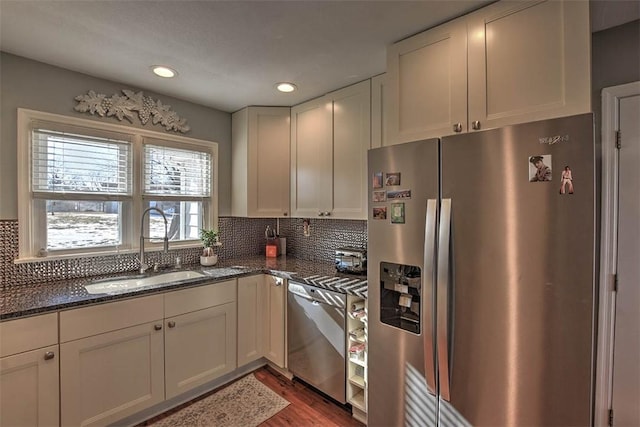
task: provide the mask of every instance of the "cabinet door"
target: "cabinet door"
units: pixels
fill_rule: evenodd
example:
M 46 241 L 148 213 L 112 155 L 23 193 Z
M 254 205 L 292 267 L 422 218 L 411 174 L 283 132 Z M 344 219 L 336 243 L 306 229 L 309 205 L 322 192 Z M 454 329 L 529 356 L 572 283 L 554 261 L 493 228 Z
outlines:
M 371 78 L 371 148 L 377 148 L 388 145 L 386 140 L 387 136 L 387 129 L 386 118 L 387 114 L 386 110 L 387 94 L 385 89 L 387 78 L 387 74 L 382 74 Z
M 250 217 L 275 217 L 288 216 L 289 211 L 290 179 L 290 109 L 273 107 L 249 107 L 249 113 L 248 178 L 248 209 Z
M 291 112 L 291 214 L 295 217 L 317 217 L 322 212 L 330 210 L 331 203 L 332 161 L 332 131 L 331 126 L 332 106 L 330 101 L 326 97 L 321 97 L 293 107 Z
M 387 81 L 388 143 L 393 144 L 452 134 L 454 125 L 459 124 L 460 131 L 465 131 L 467 126 L 467 34 L 466 25 L 463 19 L 458 19 L 399 42 L 389 47 L 387 53 Z
M 11 356 L 3 357 L 0 361 L 0 426 L 54 426 L 59 425 L 59 392 L 58 345 L 47 347 Z
M 170 318 L 165 320 L 165 356 L 166 398 L 169 399 L 183 392 L 210 381 L 234 370 L 236 366 L 236 302 L 225 304 Z
M 286 282 L 284 279 L 271 276 L 266 276 L 265 287 L 266 285 L 266 321 L 263 322 L 264 327 L 265 357 L 278 366 L 284 368 L 286 367 L 286 350 L 285 346 L 286 340 Z
M 367 151 L 371 145 L 371 92 L 370 79 L 328 94 L 333 104 L 333 164 L 332 207 L 326 210 L 333 217 L 344 219 L 367 219 Z
M 238 279 L 238 319 L 237 324 L 238 348 L 237 353 L 238 361 L 237 365 L 242 366 L 263 356 L 263 327 L 266 316 L 265 303 L 265 275 L 258 275 L 256 276 L 242 277 Z
M 109 424 L 164 400 L 164 362 L 162 320 L 158 321 L 144 324 L 61 344 L 60 374 L 61 392 L 61 417 L 62 425 L 84 426 Z
M 248 107 L 234 113 L 232 117 L 232 215 L 247 217 L 289 217 L 290 200 L 290 107 Z
M 479 128 L 484 129 L 524 122 L 587 112 L 591 110 L 589 2 L 577 1 L 531 1 L 527 2 L 498 2 L 468 16 L 469 40 L 469 123 L 479 122 Z

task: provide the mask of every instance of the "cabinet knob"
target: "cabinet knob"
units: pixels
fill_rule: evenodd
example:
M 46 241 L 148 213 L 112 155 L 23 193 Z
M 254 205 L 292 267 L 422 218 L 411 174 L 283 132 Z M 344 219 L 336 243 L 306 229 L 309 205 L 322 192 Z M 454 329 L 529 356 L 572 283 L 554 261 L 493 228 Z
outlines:
M 320 212 L 319 211 L 318 216 L 324 216 L 325 213 L 324 212 Z
M 288 216 L 288 212 L 284 212 L 283 215 L 284 216 Z
M 44 353 L 44 360 L 49 360 L 54 359 L 55 355 L 55 353 L 51 351 Z
M 476 121 L 478 120 L 472 122 L 472 129 L 475 130 L 480 130 L 481 126 L 481 125 L 480 121 Z
M 158 331 L 162 330 L 162 325 L 160 324 L 155 324 L 154 327 L 155 330 Z
M 331 212 L 328 211 L 324 213 L 326 217 L 327 216 L 331 216 Z
M 453 125 L 453 128 L 454 132 L 459 133 L 462 131 L 462 124 L 458 122 Z
M 176 325 L 175 321 L 169 321 L 168 323 L 168 327 L 170 328 L 174 328 Z

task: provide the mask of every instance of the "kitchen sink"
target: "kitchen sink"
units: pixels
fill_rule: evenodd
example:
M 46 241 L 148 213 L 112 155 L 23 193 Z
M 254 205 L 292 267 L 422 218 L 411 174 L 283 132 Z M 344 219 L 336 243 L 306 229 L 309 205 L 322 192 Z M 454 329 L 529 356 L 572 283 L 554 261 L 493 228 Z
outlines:
M 93 282 L 84 286 L 89 294 L 115 293 L 132 290 L 148 286 L 166 284 L 186 280 L 202 278 L 207 276 L 199 272 L 184 270 L 150 276 L 130 276 L 122 278 L 105 279 Z

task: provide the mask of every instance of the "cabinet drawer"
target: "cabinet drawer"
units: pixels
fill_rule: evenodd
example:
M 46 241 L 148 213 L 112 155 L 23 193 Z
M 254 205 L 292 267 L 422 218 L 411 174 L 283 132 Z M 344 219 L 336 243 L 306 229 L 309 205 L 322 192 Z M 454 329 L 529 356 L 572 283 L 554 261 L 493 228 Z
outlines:
M 170 317 L 223 304 L 236 301 L 236 280 L 234 279 L 209 285 L 172 292 L 165 294 L 165 317 Z
M 0 323 L 0 357 L 2 357 L 56 344 L 58 341 L 58 313 L 52 313 L 43 315 L 8 321 Z
M 136 298 L 118 302 L 113 302 L 100 305 L 60 312 L 60 341 L 65 342 L 141 324 L 163 319 L 163 295 L 155 295 L 150 297 Z

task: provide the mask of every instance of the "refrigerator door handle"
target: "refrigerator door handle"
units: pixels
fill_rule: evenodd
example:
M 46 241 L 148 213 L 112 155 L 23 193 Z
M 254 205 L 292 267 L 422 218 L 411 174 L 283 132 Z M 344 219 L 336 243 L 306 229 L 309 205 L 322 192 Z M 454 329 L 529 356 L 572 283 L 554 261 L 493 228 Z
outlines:
M 436 380 L 434 350 L 434 317 L 435 303 L 434 299 L 435 293 L 435 252 L 436 234 L 437 202 L 436 198 L 427 200 L 427 208 L 425 218 L 424 256 L 423 265 L 423 308 L 424 312 L 423 319 L 423 328 L 424 361 L 425 377 L 428 389 L 432 394 L 436 395 Z
M 439 375 L 440 395 L 445 401 L 450 401 L 450 382 L 449 359 L 449 293 L 450 259 L 451 217 L 451 199 L 442 199 L 439 233 L 438 256 L 437 284 L 436 288 L 437 302 L 437 346 Z

